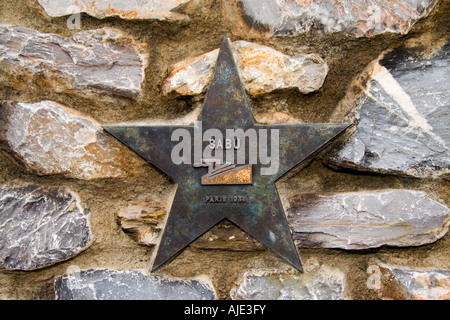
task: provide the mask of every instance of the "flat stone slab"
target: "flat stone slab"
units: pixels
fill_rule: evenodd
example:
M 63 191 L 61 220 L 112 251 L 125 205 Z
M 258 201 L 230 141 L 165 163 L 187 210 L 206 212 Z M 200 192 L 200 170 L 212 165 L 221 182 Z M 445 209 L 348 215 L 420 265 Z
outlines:
M 338 248 L 352 250 L 374 248 L 382 246 L 395 246 L 400 247 L 417 246 L 432 243 L 444 236 L 448 230 L 450 221 L 450 210 L 444 205 L 428 197 L 425 192 L 410 190 L 389 190 L 377 192 L 356 192 L 327 195 L 300 195 L 290 199 L 290 206 L 287 210 L 289 223 L 293 231 L 293 236 L 298 247 L 305 248 Z
M 64 92 L 88 95 L 94 93 L 137 99 L 142 93 L 141 86 L 145 76 L 144 71 L 147 65 L 147 54 L 143 52 L 141 45 L 136 43 L 117 30 L 109 29 L 102 29 L 83 31 L 77 33 L 70 38 L 63 38 L 55 34 L 43 33 L 22 27 L 10 26 L 0 26 L 0 81 L 3 85 L 10 86 L 18 90 L 28 90 L 32 88 L 52 92 Z
M 137 1 L 121 0 L 99 0 L 93 1 L 71 0 L 36 0 L 50 17 L 57 17 L 80 13 L 84 13 L 97 18 L 104 18 L 112 16 L 117 16 L 123 19 L 131 20 L 138 19 L 178 20 L 183 20 L 188 18 L 187 16 L 179 13 L 173 12 L 177 7 L 190 1 L 191 0 L 141 0 Z
M 80 270 L 56 278 L 54 285 L 55 295 L 55 300 L 212 300 L 217 297 L 209 279 L 205 277 L 191 280 L 177 279 L 165 276 L 153 274 L 145 274 L 141 271 L 135 270 L 120 271 L 107 269 L 90 269 L 86 270 Z
M 323 267 L 318 271 L 310 272 L 306 271 L 305 273 L 297 275 L 268 270 L 250 270 L 245 273 L 232 290 L 230 295 L 233 300 L 342 300 L 346 297 L 344 296 L 345 276 L 340 270 Z
M 398 1 L 390 0 L 369 1 L 361 0 L 320 0 L 237 0 L 239 10 L 233 10 L 231 6 L 235 6 L 234 2 L 229 3 L 225 13 L 229 20 L 234 33 L 242 36 L 263 37 L 299 35 L 304 33 L 323 34 L 331 34 L 338 33 L 354 37 L 369 37 L 384 33 L 407 34 L 417 20 L 427 15 L 437 1 L 433 0 L 402 0 Z
M 116 178 L 136 174 L 144 162 L 136 155 L 112 137 L 105 133 L 98 122 L 72 109 L 51 101 L 42 101 L 35 103 L 7 102 L 0 104 L 0 146 L 11 154 L 22 165 L 31 172 L 40 175 L 61 174 L 68 177 L 87 180 L 103 178 Z
M 422 178 L 436 178 L 450 173 L 450 132 L 448 124 L 450 123 L 450 91 L 448 87 L 450 80 L 450 41 L 430 55 L 421 56 L 409 49 L 402 47 L 388 53 L 375 65 L 368 85 L 354 112 L 357 125 L 355 131 L 344 145 L 337 148 L 328 161 L 333 165 L 357 170 L 388 174 L 407 175 Z
M 266 94 L 276 90 L 295 89 L 305 94 L 319 90 L 322 86 L 328 73 L 328 66 L 324 60 L 316 54 L 306 54 L 295 56 L 289 56 L 269 47 L 245 41 L 234 41 L 231 46 L 241 78 L 248 93 L 254 96 Z M 163 84 L 162 93 L 166 95 L 172 94 L 186 96 L 198 95 L 205 92 L 212 77 L 219 50 L 217 49 L 200 56 L 180 62 L 172 66 L 170 74 Z
M 382 264 L 379 265 L 380 277 L 380 287 L 376 292 L 379 298 L 386 300 L 450 300 L 450 270 L 446 269 L 420 269 Z
M 11 270 L 34 270 L 50 266 L 59 262 L 72 258 L 84 250 L 92 243 L 92 233 L 89 220 L 90 215 L 88 210 L 84 209 L 77 194 L 65 188 L 39 186 L 34 184 L 27 185 L 4 185 L 0 187 L 0 268 Z

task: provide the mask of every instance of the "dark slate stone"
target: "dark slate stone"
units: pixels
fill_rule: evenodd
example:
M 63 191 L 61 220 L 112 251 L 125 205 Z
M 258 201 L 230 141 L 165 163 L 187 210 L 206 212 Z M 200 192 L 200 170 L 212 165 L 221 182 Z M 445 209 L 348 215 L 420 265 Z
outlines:
M 211 286 L 207 280 L 199 279 L 187 280 L 175 279 L 160 275 L 152 274 L 148 275 L 136 270 L 121 271 L 105 269 L 91 269 L 87 270 L 83 270 L 61 276 L 56 279 L 54 286 L 56 300 L 211 300 L 215 299 L 215 293 Z
M 299 195 L 290 199 L 290 206 L 287 210 L 289 223 L 293 231 L 293 236 L 298 246 L 302 248 L 339 248 L 349 250 L 357 250 L 389 246 L 404 247 L 424 245 L 434 242 L 443 237 L 448 231 L 450 220 L 450 210 L 444 205 L 432 199 L 424 191 L 408 190 L 382 190 L 384 191 L 354 192 L 323 195 Z
M 449 57 L 450 43 L 448 42 L 431 55 L 423 56 L 403 47 L 397 49 L 385 55 L 375 68 L 367 89 L 356 110 L 357 127 L 354 133 L 344 145 L 331 156 L 330 162 L 335 165 L 359 170 L 393 174 L 409 175 L 417 177 L 435 177 L 450 173 L 450 132 L 448 124 L 450 123 L 450 62 Z
M 92 238 L 89 220 L 89 212 L 83 208 L 77 195 L 68 189 L 54 187 L 46 188 L 33 184 L 22 186 L 6 186 L 0 187 L 0 268 L 12 270 L 33 270 L 46 267 L 73 257 L 85 249 L 90 245 Z

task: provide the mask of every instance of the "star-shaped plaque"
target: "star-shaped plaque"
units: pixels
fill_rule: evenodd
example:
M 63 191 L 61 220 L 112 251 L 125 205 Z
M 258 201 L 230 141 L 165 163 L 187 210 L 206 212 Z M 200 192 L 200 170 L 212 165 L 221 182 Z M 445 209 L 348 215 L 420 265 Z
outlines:
M 182 251 L 188 245 L 221 221 L 227 219 L 286 260 L 297 269 L 302 271 L 301 263 L 274 183 L 292 168 L 313 155 L 347 128 L 349 124 L 300 124 L 266 125 L 255 123 L 228 40 L 225 36 L 220 49 L 214 73 L 198 121 L 193 126 L 137 125 L 107 125 L 104 129 L 177 182 L 177 188 L 153 265 L 152 272 Z

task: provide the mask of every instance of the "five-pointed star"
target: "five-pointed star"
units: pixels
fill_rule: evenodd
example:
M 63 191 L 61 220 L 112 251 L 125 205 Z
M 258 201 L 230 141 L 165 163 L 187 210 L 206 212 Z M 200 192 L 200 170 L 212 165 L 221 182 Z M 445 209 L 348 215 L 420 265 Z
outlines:
M 171 259 L 197 238 L 223 220 L 227 219 L 249 234 L 255 239 L 274 251 L 296 268 L 302 272 L 300 260 L 274 182 L 295 166 L 318 151 L 347 128 L 349 124 L 303 124 L 263 125 L 255 123 L 233 56 L 228 38 L 225 36 L 220 49 L 212 81 L 209 86 L 198 122 L 193 126 L 166 126 L 114 125 L 104 126 L 104 129 L 133 150 L 150 163 L 154 165 L 178 183 L 177 190 L 173 200 L 152 269 L 154 271 L 167 261 Z M 204 131 L 210 128 L 216 128 L 223 132 L 227 129 L 279 129 L 279 171 L 272 175 L 260 175 L 261 168 L 266 166 L 259 164 L 253 164 L 252 184 L 216 185 L 201 185 L 201 178 L 206 172 L 206 168 L 199 168 L 189 164 L 174 164 L 171 160 L 171 150 L 179 142 L 171 140 L 172 132 L 180 128 L 188 130 L 194 138 L 194 129 L 200 122 Z M 245 203 L 234 203 L 230 201 L 218 203 L 207 203 L 204 198 L 211 196 L 231 197 L 240 196 L 246 199 Z

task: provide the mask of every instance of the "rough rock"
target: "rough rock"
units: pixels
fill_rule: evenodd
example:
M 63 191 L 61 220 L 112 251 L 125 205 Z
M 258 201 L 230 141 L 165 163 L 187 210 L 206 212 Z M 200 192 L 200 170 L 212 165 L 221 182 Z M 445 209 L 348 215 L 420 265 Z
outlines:
M 338 33 L 355 37 L 368 37 L 384 33 L 407 34 L 417 20 L 427 15 L 437 1 L 433 0 L 402 0 L 398 1 L 390 0 L 369 1 L 357 0 L 346 0 L 342 1 L 330 0 L 238 0 L 239 10 L 233 9 L 235 6 L 234 2 L 227 2 L 225 14 L 229 17 L 229 22 L 234 34 L 242 36 L 261 37 L 296 35 L 307 33 L 329 34 Z
M 90 1 L 68 0 L 36 0 L 43 8 L 50 17 L 57 17 L 80 13 L 86 13 L 91 16 L 98 18 L 103 18 L 113 16 L 117 16 L 123 19 L 148 19 L 171 20 L 181 20 L 189 17 L 172 11 L 181 5 L 191 0 L 160 0 L 156 1 L 152 0 L 126 1 L 128 0 L 104 0 Z
M 295 56 L 289 56 L 269 47 L 244 41 L 236 41 L 231 44 L 233 52 L 242 80 L 247 91 L 254 96 L 262 95 L 277 90 L 295 88 L 305 94 L 319 90 L 322 86 L 328 72 L 328 67 L 325 61 L 316 54 L 307 54 Z M 212 77 L 218 53 L 218 49 L 192 59 L 183 61 L 172 66 L 170 75 L 164 82 L 162 89 L 163 94 L 167 95 L 173 93 L 179 95 L 196 95 L 205 92 Z
M 123 35 L 118 31 L 110 29 L 103 29 L 84 31 L 77 33 L 70 38 L 63 38 L 55 34 L 41 33 L 27 28 L 11 26 L 0 26 L 0 82 L 5 85 L 20 90 L 28 90 L 32 88 L 53 92 L 63 92 L 83 94 L 95 93 L 119 96 L 130 98 L 138 98 L 142 91 L 141 86 L 145 76 L 144 71 L 147 64 L 147 55 L 141 52 L 141 46 Z
M 322 266 L 320 269 L 298 275 L 283 273 L 279 273 L 279 271 L 261 270 L 252 270 L 245 272 L 236 287 L 232 289 L 230 295 L 233 300 L 342 300 L 346 297 L 344 295 L 345 277 L 341 271 Z
M 387 300 L 450 300 L 450 270 L 437 270 L 413 269 L 406 267 L 393 266 L 382 264 L 379 266 L 380 276 L 380 288 L 376 292 L 379 298 Z
M 0 189 L 0 268 L 11 270 L 33 270 L 50 266 L 54 264 L 74 257 L 90 245 L 92 236 L 89 219 L 89 211 L 84 209 L 77 194 L 65 188 L 47 187 L 31 184 L 27 185 L 3 185 Z
M 157 245 L 161 232 L 164 228 L 165 219 L 167 214 L 166 208 L 167 204 L 163 202 L 158 202 L 150 200 L 141 200 L 139 201 L 130 201 L 127 206 L 121 209 L 117 214 L 117 219 L 123 230 L 131 236 L 136 241 L 140 244 L 151 246 Z
M 378 192 L 344 193 L 329 195 L 303 195 L 290 198 L 290 206 L 287 210 L 289 223 L 294 232 L 293 237 L 298 246 L 304 248 L 338 248 L 352 250 L 374 248 L 382 246 L 397 246 L 402 247 L 417 246 L 434 242 L 442 237 L 448 231 L 450 220 L 450 210 L 445 206 L 431 199 L 423 191 L 405 190 L 387 190 Z
M 430 55 L 422 56 L 403 46 L 387 54 L 375 64 L 368 87 L 357 105 L 355 113 L 357 124 L 355 131 L 344 145 L 336 149 L 329 159 L 330 163 L 342 167 L 360 170 L 391 174 L 409 175 L 422 178 L 427 177 L 433 178 L 450 173 L 450 131 L 447 126 L 450 121 L 450 92 L 447 87 L 450 80 L 450 41 Z
M 105 133 L 99 123 L 71 109 L 50 101 L 43 101 L 34 103 L 6 102 L 0 105 L 0 146 L 10 153 L 17 162 L 33 173 L 40 175 L 62 174 L 68 177 L 88 180 L 102 178 L 122 177 L 135 174 L 144 161 L 112 137 Z
M 88 270 L 79 270 L 56 278 L 54 285 L 55 295 L 55 300 L 212 300 L 217 297 L 211 283 L 206 277 L 189 280 L 176 279 L 161 275 L 153 274 L 149 275 L 137 270 L 120 271 L 105 269 L 90 269 Z

